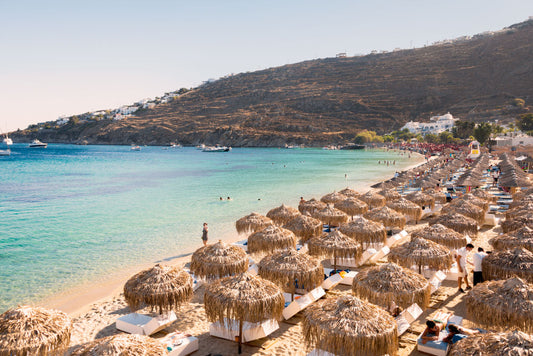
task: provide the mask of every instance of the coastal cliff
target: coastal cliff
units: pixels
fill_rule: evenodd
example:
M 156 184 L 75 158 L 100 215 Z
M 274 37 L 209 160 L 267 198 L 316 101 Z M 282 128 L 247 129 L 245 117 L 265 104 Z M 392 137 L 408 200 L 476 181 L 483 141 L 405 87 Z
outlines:
M 370 129 L 382 134 L 399 128 L 409 120 L 426 120 L 431 116 L 449 112 L 463 120 L 482 121 L 497 119 L 501 122 L 511 121 L 527 109 L 533 99 L 533 19 L 494 33 L 484 34 L 425 47 L 356 57 L 318 59 L 259 71 L 228 76 L 195 88 L 169 102 L 135 112 L 135 116 L 118 121 L 107 120 L 34 128 L 16 132 L 11 135 L 17 141 L 28 141 L 37 137 L 48 142 L 60 142 L 102 144 L 131 144 L 165 145 L 172 141 L 187 145 L 196 145 L 201 143 L 237 146 L 281 146 L 286 143 L 318 146 L 326 144 L 352 141 L 359 130 Z M 526 107 L 518 107 L 511 104 L 517 98 L 525 100 Z

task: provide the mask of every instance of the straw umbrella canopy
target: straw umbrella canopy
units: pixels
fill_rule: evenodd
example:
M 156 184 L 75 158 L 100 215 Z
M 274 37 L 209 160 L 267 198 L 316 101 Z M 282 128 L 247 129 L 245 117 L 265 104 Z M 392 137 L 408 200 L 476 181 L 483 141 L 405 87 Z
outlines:
M 271 281 L 281 287 L 284 291 L 289 292 L 293 297 L 297 284 L 300 289 L 309 291 L 317 287 L 323 282 L 324 276 L 324 271 L 322 266 L 318 260 L 308 255 L 300 253 L 294 249 L 286 249 L 265 257 L 258 263 L 258 273 L 261 277 Z
M 440 224 L 452 229 L 460 233 L 466 233 L 472 236 L 476 236 L 478 232 L 477 223 L 474 219 L 470 218 L 458 213 L 447 213 L 439 216 L 429 221 L 429 225 Z
M 371 210 L 373 208 L 385 206 L 386 202 L 386 201 L 385 197 L 377 193 L 372 191 L 368 191 L 368 192 L 360 196 L 359 199 L 364 202 L 368 205 Z
M 457 249 L 463 247 L 467 244 L 467 240 L 466 236 L 455 231 L 440 224 L 434 224 L 434 225 L 420 229 L 411 233 L 412 237 L 425 239 L 430 240 L 439 244 L 447 247 L 451 249 Z
M 439 190 L 431 189 L 424 191 L 424 193 L 430 196 L 434 199 L 435 203 L 441 204 L 445 204 L 447 201 L 447 199 L 446 194 Z
M 271 219 L 260 214 L 254 212 L 236 221 L 236 229 L 239 234 L 244 233 L 254 232 L 260 230 L 273 223 Z
M 339 193 L 347 197 L 352 197 L 357 198 L 362 194 L 354 190 L 349 188 L 342 189 L 344 190 L 339 191 Z
M 163 344 L 159 341 L 148 336 L 131 334 L 117 334 L 92 341 L 74 349 L 71 355 L 74 356 L 91 356 L 95 355 L 108 356 L 152 356 L 166 356 L 168 353 Z
M 482 189 L 474 189 L 470 194 L 474 195 L 476 197 L 492 203 L 497 201 L 497 197 L 493 195 Z
M 342 211 L 350 216 L 365 214 L 368 210 L 368 205 L 362 201 L 354 197 L 349 197 L 334 204 L 334 207 Z
M 489 242 L 496 250 L 511 249 L 521 247 L 533 252 L 533 230 L 527 226 L 521 228 L 508 233 L 503 235 L 500 235 L 489 240 Z
M 278 226 L 270 225 L 264 229 L 251 234 L 248 238 L 248 251 L 251 253 L 270 253 L 278 250 L 293 247 L 291 248 L 296 248 L 297 238 L 293 232 L 287 229 Z
M 508 219 L 513 219 L 521 215 L 525 215 L 531 211 L 533 211 L 533 201 L 527 201 L 529 202 L 525 202 L 521 205 L 508 210 L 505 214 L 505 218 Z
M 518 200 L 517 199 L 513 199 L 513 201 L 509 204 L 510 208 L 515 208 L 520 206 L 524 204 L 524 203 L 533 202 L 533 194 L 529 194 Z
M 362 254 L 362 247 L 360 243 L 339 231 L 333 231 L 329 233 L 323 233 L 321 236 L 312 238 L 307 242 L 310 254 L 314 256 L 320 256 L 332 258 L 334 259 L 334 270 L 337 270 L 337 258 L 349 258 L 358 259 Z
M 378 208 L 375 208 L 366 213 L 364 217 L 371 220 L 382 223 L 385 227 L 397 227 L 403 229 L 406 223 L 406 219 L 404 215 L 386 206 Z
M 388 202 L 399 199 L 402 197 L 400 193 L 396 190 L 392 189 L 384 189 L 379 192 L 379 194 L 386 198 L 387 203 Z
M 430 301 L 431 287 L 428 281 L 421 275 L 409 269 L 406 269 L 394 263 L 389 263 L 367 268 L 357 274 L 353 281 L 352 288 L 353 293 L 360 298 L 381 306 L 387 310 L 394 303 L 402 308 L 408 308 L 411 304 L 416 303 L 424 310 L 428 307 Z
M 312 213 L 312 216 L 317 219 L 322 221 L 325 224 L 338 226 L 340 224 L 348 221 L 349 217 L 342 211 L 331 206 L 327 206 L 327 207 Z
M 422 188 L 422 189 L 433 188 L 440 184 L 440 180 L 434 179 L 430 177 L 426 177 L 420 179 L 413 184 L 413 187 Z
M 321 221 L 309 216 L 304 215 L 300 215 L 292 219 L 282 227 L 291 231 L 298 237 L 305 241 L 313 237 L 318 236 L 322 233 L 323 229 L 323 224 Z
M 418 205 L 402 197 L 396 200 L 389 201 L 386 206 L 416 221 L 420 221 L 422 214 L 422 208 Z
M 333 204 L 339 201 L 345 200 L 347 196 L 337 192 L 333 192 L 323 196 L 320 200 L 322 202 L 328 204 Z
M 197 277 L 211 279 L 221 278 L 226 276 L 233 275 L 247 271 L 249 263 L 249 259 L 245 251 L 241 248 L 237 246 L 226 244 L 219 240 L 217 243 L 208 245 L 200 248 L 193 253 L 191 260 L 190 269 Z
M 156 264 L 154 267 L 140 272 L 129 279 L 124 286 L 124 296 L 127 303 L 131 310 L 135 311 L 146 305 L 159 308 L 160 315 L 165 311 L 179 309 L 180 305 L 191 300 L 193 293 L 193 281 L 191 275 L 181 268 L 173 266 L 167 266 Z
M 533 187 L 529 187 L 531 188 L 522 189 L 514 194 L 513 195 L 513 199 L 516 200 L 520 200 L 529 195 L 533 194 Z
M 393 317 L 381 308 L 349 295 L 344 295 L 319 301 L 307 308 L 303 322 L 303 333 L 305 342 L 308 346 L 313 347 L 338 355 L 397 355 L 398 347 L 398 336 L 397 325 Z
M 528 212 L 530 213 L 525 213 L 511 219 L 506 219 L 505 221 L 501 222 L 501 227 L 503 232 L 506 233 L 516 230 L 524 226 L 533 227 L 533 213 Z
M 446 247 L 438 244 L 432 241 L 420 238 L 412 237 L 410 241 L 401 245 L 392 248 L 388 256 L 389 261 L 397 263 L 405 267 L 409 268 L 415 265 L 419 267 L 419 272 L 421 272 L 421 267 L 425 266 L 433 270 L 449 270 L 451 267 L 453 262 L 453 258 L 450 250 Z
M 69 346 L 72 328 L 72 323 L 69 317 L 65 313 L 58 310 L 52 310 L 39 307 L 20 306 L 16 308 L 8 310 L 0 315 L 0 355 L 20 356 L 27 355 L 62 355 Z
M 328 206 L 327 205 L 327 204 L 313 198 L 309 200 L 304 202 L 300 202 L 298 208 L 299 211 L 303 214 L 307 213 L 311 213 L 317 210 L 320 210 Z
M 478 197 L 471 193 L 467 193 L 469 194 L 465 194 L 460 198 L 455 200 L 463 200 L 468 202 L 469 203 L 479 207 L 483 209 L 484 212 L 487 212 L 489 208 L 489 202 L 486 200 Z
M 435 199 L 431 196 L 420 191 L 416 191 L 405 196 L 406 199 L 415 203 L 422 207 L 428 206 L 432 209 L 434 208 L 435 204 Z
M 520 356 L 529 356 L 533 355 L 533 336 L 519 331 L 513 331 L 505 333 L 497 333 L 493 332 L 470 335 L 467 339 L 460 340 L 454 344 L 452 346 L 449 356 L 470 356 L 493 355 Z
M 446 214 L 447 213 L 457 213 L 473 219 L 479 224 L 483 224 L 485 217 L 485 213 L 482 208 L 472 204 L 465 200 L 459 200 L 459 199 L 450 203 L 442 208 L 442 213 Z
M 506 280 L 490 281 L 476 285 L 465 297 L 468 319 L 478 324 L 491 328 L 507 330 L 511 327 L 516 328 L 529 333 L 533 333 L 533 285 L 527 283 L 523 280 L 519 278 L 514 277 Z
M 357 217 L 349 222 L 340 226 L 339 231 L 353 238 L 363 244 L 380 244 L 385 242 L 387 237 L 387 232 L 385 227 L 380 223 L 366 219 L 362 217 Z
M 206 314 L 209 321 L 216 322 L 226 325 L 228 321 L 234 320 L 239 322 L 239 329 L 238 346 L 239 354 L 241 353 L 242 333 L 242 327 L 244 322 L 256 323 L 268 319 L 281 319 L 283 309 L 285 303 L 282 291 L 273 283 L 245 272 L 237 275 L 228 277 L 215 281 L 207 286 L 204 295 L 204 305 Z
M 297 209 L 284 205 L 283 203 L 281 206 L 270 210 L 267 214 L 266 216 L 272 220 L 276 223 L 282 225 L 284 224 L 293 218 L 301 214 L 300 213 Z
M 482 259 L 482 267 L 483 277 L 485 280 L 504 279 L 516 276 L 524 279 L 530 283 L 533 283 L 533 252 L 521 248 L 517 248 L 513 250 L 507 250 L 495 252 Z

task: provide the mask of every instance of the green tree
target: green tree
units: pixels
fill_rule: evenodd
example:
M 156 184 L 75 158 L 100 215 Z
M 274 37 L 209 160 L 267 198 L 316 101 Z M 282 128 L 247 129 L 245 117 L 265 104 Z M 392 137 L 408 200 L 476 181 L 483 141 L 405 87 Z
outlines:
M 519 121 L 518 119 L 517 125 L 520 129 L 521 130 L 526 132 L 528 131 L 532 131 L 533 129 L 533 113 L 529 113 L 527 114 L 523 114 L 521 115 Z
M 74 125 L 79 123 L 80 120 L 79 120 L 78 116 L 73 116 L 70 118 L 69 119 L 68 123 L 70 124 L 74 124 Z
M 394 142 L 395 140 L 394 136 L 393 136 L 389 134 L 381 136 L 383 137 L 384 142 Z
M 439 133 L 438 138 L 439 142 L 443 144 L 447 144 L 453 142 L 453 134 L 450 132 L 446 131 Z
M 455 122 L 455 126 L 452 129 L 453 136 L 459 138 L 464 139 L 466 139 L 470 136 L 474 135 L 475 122 L 472 122 L 459 120 Z
M 503 127 L 497 124 L 492 124 L 492 133 L 499 134 L 504 132 L 504 131 Z
M 431 134 L 426 134 L 424 138 L 425 142 L 430 143 L 436 143 L 438 142 L 438 138 L 437 135 L 433 134 L 429 133 Z
M 474 130 L 474 136 L 479 143 L 482 144 L 486 142 L 492 132 L 492 125 L 488 123 L 479 123 Z

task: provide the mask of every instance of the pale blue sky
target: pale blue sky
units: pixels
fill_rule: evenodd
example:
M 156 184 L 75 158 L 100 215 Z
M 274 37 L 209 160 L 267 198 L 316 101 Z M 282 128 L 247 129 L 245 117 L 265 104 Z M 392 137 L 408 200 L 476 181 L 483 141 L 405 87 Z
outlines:
M 349 56 L 368 53 L 373 50 L 418 47 L 437 41 L 499 29 L 525 20 L 533 14 L 533 0 L 476 0 L 420 1 L 382 0 L 366 1 L 316 0 L 179 1 L 148 0 L 144 1 L 76 0 L 53 1 L 0 0 L 0 127 L 2 131 L 23 128 L 32 123 L 54 120 L 60 115 L 72 115 L 94 110 L 114 108 L 148 97 L 154 97 L 182 87 L 193 87 L 210 78 L 217 78 L 228 74 L 257 70 L 317 58 L 334 57 L 337 52 L 347 52 Z

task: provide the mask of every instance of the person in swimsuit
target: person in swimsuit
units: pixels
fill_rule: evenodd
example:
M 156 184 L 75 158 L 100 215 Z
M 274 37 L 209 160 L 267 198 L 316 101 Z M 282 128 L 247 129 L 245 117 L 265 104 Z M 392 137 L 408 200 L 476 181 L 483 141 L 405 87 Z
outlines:
M 426 326 L 427 326 L 423 333 L 421 337 L 422 341 L 422 344 L 424 344 L 428 341 L 434 341 L 438 340 L 441 328 L 434 321 L 430 320 L 426 321 Z
M 207 245 L 208 237 L 208 228 L 207 223 L 204 222 L 203 225 L 202 236 L 202 240 L 205 247 Z

